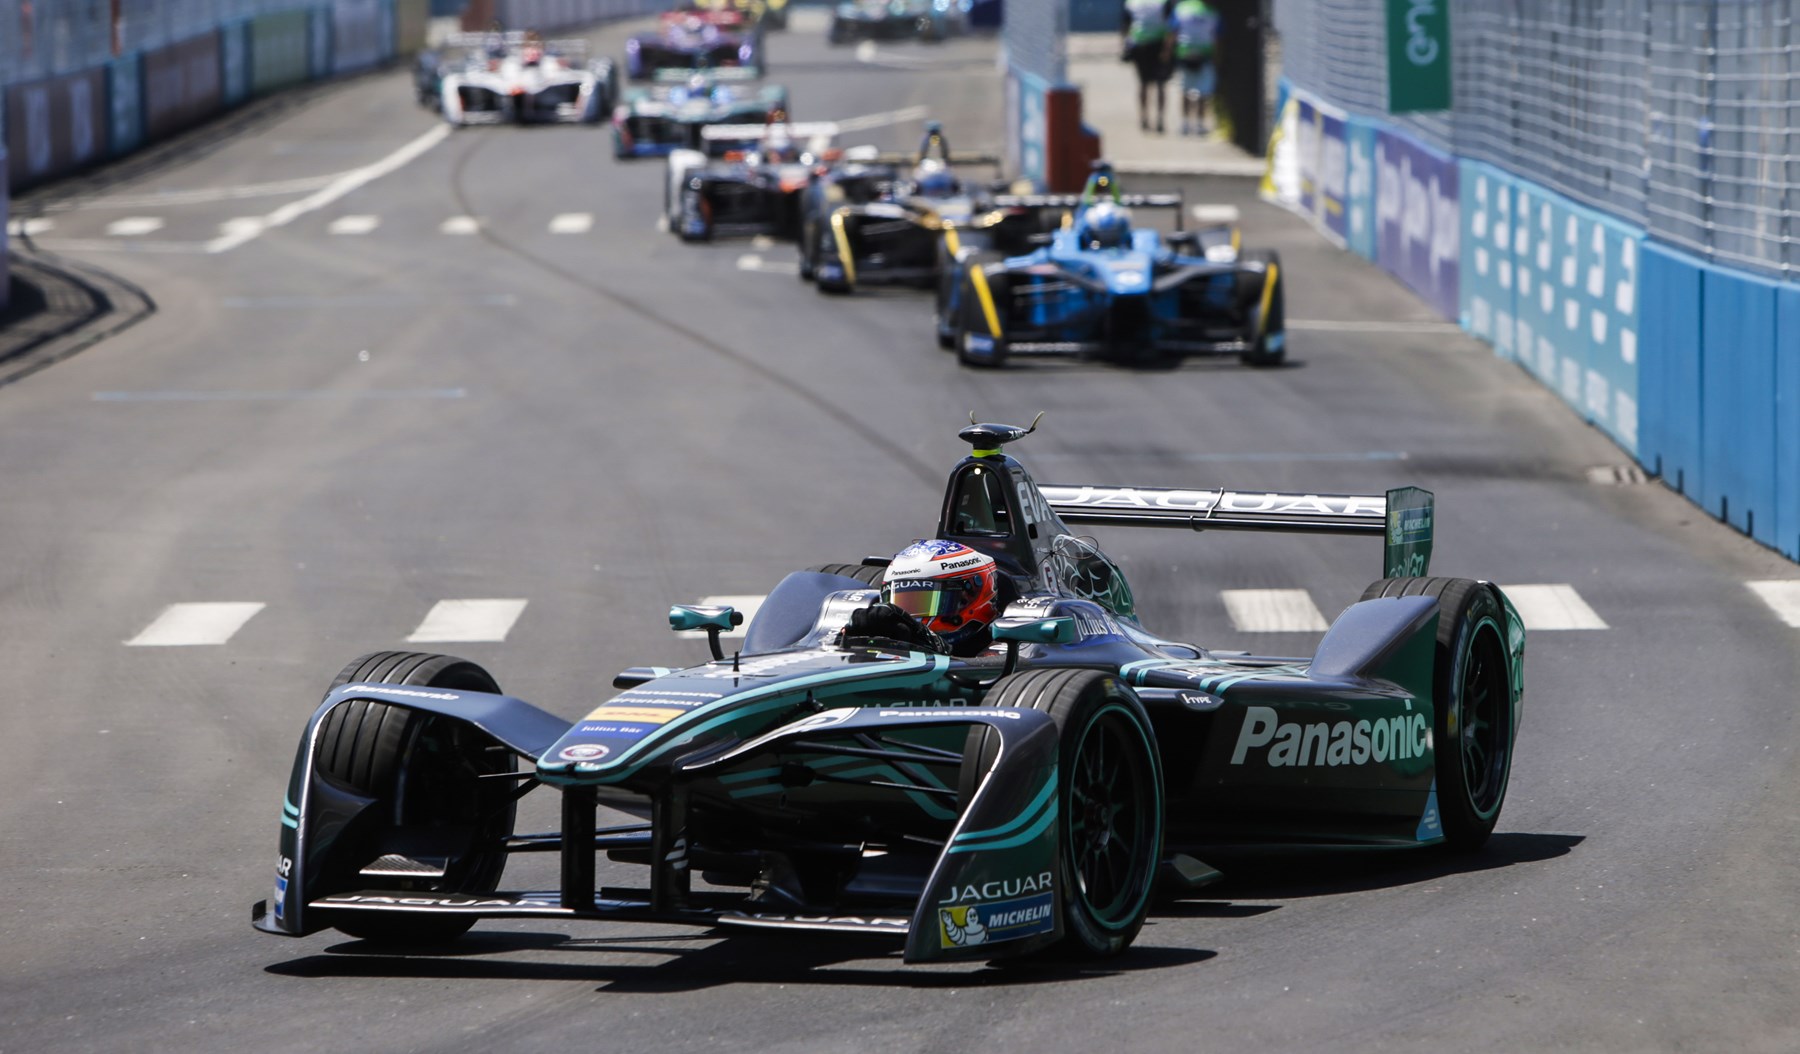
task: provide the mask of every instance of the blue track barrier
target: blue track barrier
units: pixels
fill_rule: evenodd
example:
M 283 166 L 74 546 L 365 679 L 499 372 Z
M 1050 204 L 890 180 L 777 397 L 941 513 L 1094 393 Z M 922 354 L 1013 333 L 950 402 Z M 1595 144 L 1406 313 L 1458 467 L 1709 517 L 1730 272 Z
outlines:
M 1640 255 L 1641 319 L 1640 429 L 1639 460 L 1677 490 L 1697 502 L 1702 491 L 1701 424 L 1701 317 L 1702 297 L 1701 266 L 1695 259 L 1646 242 Z
M 1767 545 L 1773 543 L 1775 524 L 1775 397 L 1776 284 L 1738 272 L 1707 266 L 1702 273 L 1701 433 L 1702 441 L 1702 486 L 1698 497 L 1703 508 Z
M 1786 284 L 1777 293 L 1776 329 L 1775 512 L 1775 547 L 1793 559 L 1800 560 L 1800 285 Z

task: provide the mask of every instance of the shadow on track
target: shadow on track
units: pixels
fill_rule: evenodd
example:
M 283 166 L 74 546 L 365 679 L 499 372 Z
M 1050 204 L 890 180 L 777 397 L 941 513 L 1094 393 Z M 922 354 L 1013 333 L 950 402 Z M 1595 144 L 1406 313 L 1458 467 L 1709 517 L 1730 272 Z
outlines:
M 1221 870 L 1225 877 L 1199 894 L 1197 899 L 1178 901 L 1156 907 L 1151 915 L 1215 916 L 1216 901 L 1301 899 L 1418 885 L 1453 876 L 1540 862 L 1564 856 L 1585 840 L 1581 834 L 1496 833 L 1478 853 L 1459 855 L 1432 849 L 1346 851 L 1304 850 L 1234 854 L 1222 851 L 1204 854 L 1206 861 Z
M 266 966 L 266 973 L 297 978 L 424 978 L 458 980 L 554 980 L 598 983 L 604 991 L 653 994 L 677 994 L 748 983 L 936 989 L 994 985 L 1010 987 L 1075 982 L 1199 964 L 1216 956 L 1213 950 L 1136 945 L 1120 957 L 1102 962 L 1034 961 L 936 966 L 906 966 L 895 943 L 838 936 L 804 937 L 710 932 L 701 934 L 585 939 L 550 933 L 470 933 L 453 945 L 416 954 L 398 953 L 357 941 L 331 946 L 329 952 Z M 529 962 L 484 957 L 522 951 L 666 956 L 662 963 L 545 961 Z

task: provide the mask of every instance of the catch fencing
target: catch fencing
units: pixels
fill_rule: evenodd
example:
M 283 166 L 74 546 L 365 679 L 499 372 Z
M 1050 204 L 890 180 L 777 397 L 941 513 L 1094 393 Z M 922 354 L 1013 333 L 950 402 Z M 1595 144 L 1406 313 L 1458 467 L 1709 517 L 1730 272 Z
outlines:
M 1544 383 L 1671 486 L 1752 537 L 1800 560 L 1800 0 L 1413 0 L 1414 7 L 1449 7 L 1453 76 L 1451 108 L 1428 114 L 1388 114 L 1387 6 L 1382 0 L 1272 0 L 1284 67 L 1282 115 L 1271 149 L 1270 195 L 1310 216 L 1326 235 L 1380 264 Z

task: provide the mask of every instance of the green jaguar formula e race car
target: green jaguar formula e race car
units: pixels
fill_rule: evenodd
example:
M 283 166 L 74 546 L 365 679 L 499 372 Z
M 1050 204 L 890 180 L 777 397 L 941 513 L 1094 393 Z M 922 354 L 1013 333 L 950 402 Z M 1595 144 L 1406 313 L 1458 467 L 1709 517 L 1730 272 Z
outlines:
M 708 631 L 714 659 L 692 668 L 634 667 L 614 678 L 618 693 L 573 722 L 505 694 L 482 667 L 448 656 L 383 651 L 352 662 L 333 683 L 302 734 L 282 812 L 273 896 L 252 911 L 257 930 L 295 937 L 330 928 L 378 943 L 433 946 L 459 936 L 480 918 L 627 921 L 892 935 L 908 962 L 1009 958 L 1047 951 L 1107 957 L 1128 947 L 1144 924 L 1157 882 L 1193 889 L 1219 874 L 1197 858 L 1223 846 L 1479 848 L 1493 829 L 1506 793 L 1522 698 L 1524 627 L 1502 590 L 1486 581 L 1425 577 L 1432 547 L 1432 495 L 1409 487 L 1369 496 L 1038 484 L 1005 449 L 1032 429 L 975 424 L 960 433 L 973 451 L 952 468 L 933 543 L 990 556 L 997 568 L 1000 613 L 976 655 L 950 655 L 926 635 L 871 629 L 886 560 L 791 573 L 768 594 L 735 655 L 725 656 L 718 637 L 742 621 L 732 608 L 673 607 L 672 628 Z M 1159 637 L 1142 625 L 1124 573 L 1071 525 L 1362 534 L 1383 539 L 1386 575 L 1335 620 L 1310 659 L 1221 653 Z M 505 888 L 501 877 L 512 855 L 556 853 L 561 873 L 557 888 Z M 560 797 L 560 830 L 515 830 L 515 803 L 536 791 Z M 598 881 L 598 854 L 648 872 L 628 886 Z M 598 826 L 602 803 L 639 820 L 623 826 Z

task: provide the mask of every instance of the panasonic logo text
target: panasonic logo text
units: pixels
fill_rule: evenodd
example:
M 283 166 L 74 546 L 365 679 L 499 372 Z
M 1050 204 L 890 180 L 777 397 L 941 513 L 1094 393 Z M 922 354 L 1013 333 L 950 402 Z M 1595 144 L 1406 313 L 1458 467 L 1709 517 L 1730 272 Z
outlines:
M 1430 723 L 1425 713 L 1415 712 L 1385 718 L 1306 722 L 1282 722 L 1273 707 L 1249 706 L 1230 761 L 1232 765 L 1244 764 L 1251 749 L 1267 747 L 1266 763 L 1271 767 L 1286 767 L 1358 765 L 1424 757 L 1432 747 Z

